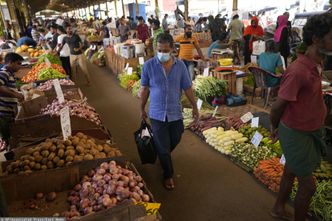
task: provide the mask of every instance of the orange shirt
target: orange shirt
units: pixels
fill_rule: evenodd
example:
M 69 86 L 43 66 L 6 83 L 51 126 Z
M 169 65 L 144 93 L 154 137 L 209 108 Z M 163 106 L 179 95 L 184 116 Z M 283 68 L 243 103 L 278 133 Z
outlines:
M 189 39 L 184 37 L 184 35 L 183 35 L 176 37 L 175 42 L 181 43 L 180 44 L 179 58 L 183 60 L 192 61 L 194 57 L 193 49 L 195 48 L 194 43 L 198 45 L 198 41 L 196 37 L 194 36 L 193 36 Z

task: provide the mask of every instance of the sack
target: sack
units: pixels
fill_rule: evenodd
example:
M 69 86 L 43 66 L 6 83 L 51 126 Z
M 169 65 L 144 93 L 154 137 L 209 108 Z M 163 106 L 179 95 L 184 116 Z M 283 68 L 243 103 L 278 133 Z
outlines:
M 140 128 L 134 133 L 134 136 L 138 151 L 141 161 L 142 164 L 154 164 L 156 161 L 157 155 L 154 144 L 152 130 L 151 132 L 151 127 L 147 122 L 143 121 L 142 120 Z
M 255 55 L 259 55 L 264 52 L 265 52 L 265 42 L 260 40 L 258 41 L 254 41 L 253 44 L 253 50 L 252 54 Z

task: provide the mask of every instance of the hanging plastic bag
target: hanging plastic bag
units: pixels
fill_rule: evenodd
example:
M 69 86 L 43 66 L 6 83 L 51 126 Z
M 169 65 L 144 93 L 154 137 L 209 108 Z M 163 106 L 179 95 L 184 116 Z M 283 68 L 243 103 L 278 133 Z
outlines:
M 266 46 L 265 47 L 265 42 L 260 40 L 256 41 L 254 41 L 253 44 L 253 50 L 252 54 L 255 55 L 259 55 L 264 52 L 265 52 Z
M 154 144 L 152 130 L 151 132 L 151 127 L 147 122 L 143 121 L 142 120 L 140 128 L 134 133 L 134 136 L 138 151 L 141 161 L 142 164 L 154 164 L 156 161 L 157 155 Z

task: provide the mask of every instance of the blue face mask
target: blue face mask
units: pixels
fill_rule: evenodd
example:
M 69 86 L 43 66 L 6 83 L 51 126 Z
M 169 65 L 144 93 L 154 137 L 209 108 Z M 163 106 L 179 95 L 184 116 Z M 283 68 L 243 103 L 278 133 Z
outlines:
M 164 63 L 170 60 L 171 56 L 170 53 L 167 53 L 157 52 L 157 56 L 160 62 L 163 63 Z

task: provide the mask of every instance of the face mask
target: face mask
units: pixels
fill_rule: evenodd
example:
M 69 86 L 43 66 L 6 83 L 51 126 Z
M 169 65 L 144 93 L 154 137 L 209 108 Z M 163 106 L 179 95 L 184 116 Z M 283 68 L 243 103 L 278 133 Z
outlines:
M 187 32 L 185 33 L 188 38 L 191 38 L 192 36 L 192 32 Z
M 170 53 L 167 53 L 157 52 L 157 56 L 159 60 L 161 63 L 165 63 L 170 60 L 171 56 L 170 57 Z

